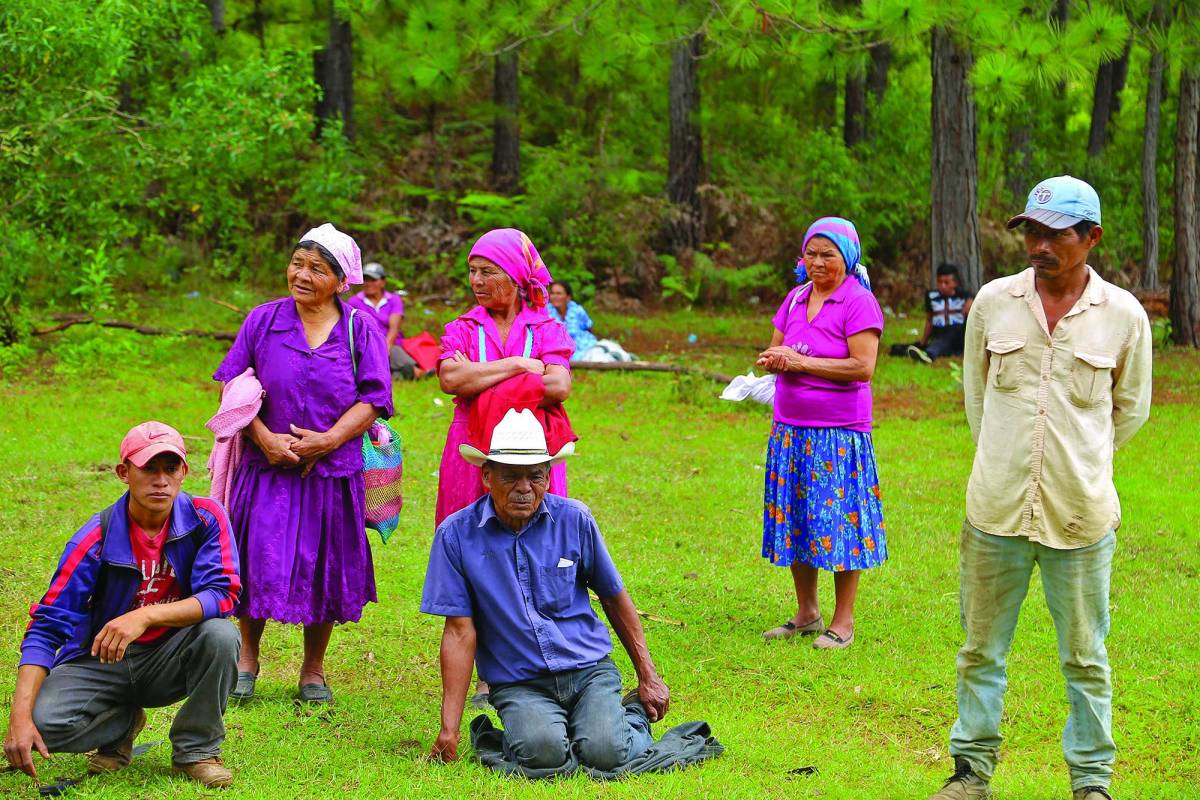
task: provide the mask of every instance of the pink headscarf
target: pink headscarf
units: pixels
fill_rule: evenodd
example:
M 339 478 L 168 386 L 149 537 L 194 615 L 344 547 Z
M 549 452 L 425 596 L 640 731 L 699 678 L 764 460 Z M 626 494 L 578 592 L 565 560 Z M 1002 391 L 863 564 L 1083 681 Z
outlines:
M 300 239 L 301 243 L 308 241 L 314 242 L 325 248 L 336 260 L 343 273 L 346 284 L 363 284 L 363 275 L 360 249 L 352 237 L 338 230 L 329 222 L 306 232 Z
M 548 297 L 548 286 L 553 280 L 534 245 L 526 234 L 514 228 L 492 229 L 483 235 L 473 245 L 468 258 L 480 256 L 494 263 L 510 276 L 520 289 L 531 308 L 539 310 L 545 307 Z

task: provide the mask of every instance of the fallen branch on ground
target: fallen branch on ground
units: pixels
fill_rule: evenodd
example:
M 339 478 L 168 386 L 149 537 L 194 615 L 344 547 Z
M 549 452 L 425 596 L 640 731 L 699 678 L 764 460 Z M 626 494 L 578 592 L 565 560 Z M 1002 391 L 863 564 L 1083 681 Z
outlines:
M 681 374 L 696 374 L 722 384 L 727 384 L 733 380 L 732 376 L 696 367 L 658 362 L 638 361 L 627 362 L 571 362 L 572 371 L 579 370 L 641 371 L 662 372 Z
M 641 610 L 637 610 L 637 614 L 643 618 L 649 620 L 681 627 L 687 627 L 685 622 L 662 617 Z
M 192 329 L 175 330 L 142 326 L 130 322 L 115 320 L 98 320 L 85 315 L 67 315 L 57 314 L 50 318 L 57 320 L 61 320 L 60 324 L 44 329 L 31 331 L 32 335 L 41 336 L 60 331 L 79 324 L 93 324 L 103 327 L 128 330 L 145 335 L 178 335 L 210 338 L 223 341 L 235 341 L 236 334 L 228 332 L 215 332 Z

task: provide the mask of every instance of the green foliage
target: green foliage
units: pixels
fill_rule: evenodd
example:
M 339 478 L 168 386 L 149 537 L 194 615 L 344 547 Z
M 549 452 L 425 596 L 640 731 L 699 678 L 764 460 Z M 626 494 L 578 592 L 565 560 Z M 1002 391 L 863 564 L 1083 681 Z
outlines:
M 102 242 L 98 247 L 87 249 L 86 253 L 90 258 L 84 262 L 79 282 L 69 293 L 81 299 L 80 303 L 84 310 L 93 315 L 110 311 L 114 308 L 115 295 L 112 282 L 113 278 L 121 272 L 120 265 L 112 261 L 106 251 L 106 243 Z
M 355 142 L 333 121 L 315 141 L 313 52 L 326 44 L 329 4 L 297 0 L 226 0 L 226 30 L 214 34 L 204 4 L 189 0 L 28 1 L 0 7 L 0 209 L 8 235 L 0 269 L 0 306 L 84 304 L 104 284 L 115 292 L 185 282 L 190 274 L 277 284 L 279 252 L 305 226 L 329 219 L 358 236 L 365 252 L 389 261 L 415 286 L 437 292 L 461 277 L 455 266 L 469 241 L 488 226 L 520 226 L 536 241 L 553 273 L 572 282 L 585 302 L 601 287 L 639 298 L 714 304 L 770 293 L 773 272 L 785 276 L 809 221 L 834 212 L 856 221 L 873 268 L 923 282 L 928 247 L 930 132 L 929 35 L 943 25 L 974 54 L 972 79 L 978 110 L 980 205 L 987 251 L 1003 249 L 998 225 L 1020 200 L 1012 186 L 1067 171 L 1091 179 L 1104 200 L 1106 236 L 1098 264 L 1128 278 L 1141 271 L 1140 146 L 1149 47 L 1162 48 L 1169 58 L 1159 157 L 1162 258 L 1170 255 L 1172 139 L 1178 69 L 1200 57 L 1200 13 L 1174 0 L 1170 24 L 1150 24 L 1151 0 L 1074 2 L 1065 25 L 1054 21 L 1050 1 L 864 0 L 860 3 L 793 0 L 664 3 L 647 0 L 466 0 L 462 3 L 337 0 L 335 10 L 353 29 Z M 705 248 L 716 266 L 661 275 L 668 140 L 667 92 L 673 45 L 696 31 L 704 33 L 699 75 L 704 162 Z M 490 180 L 493 65 L 502 52 L 519 57 L 521 194 L 494 195 Z M 1101 158 L 1084 155 L 1097 65 L 1119 56 L 1130 45 L 1129 76 Z M 880 47 L 890 54 L 884 92 L 868 98 L 868 136 L 851 148 L 844 145 L 845 79 L 870 77 Z M 118 272 L 100 285 L 86 271 L 101 243 Z
M 1171 338 L 1172 328 L 1171 320 L 1167 317 L 1161 317 L 1154 320 L 1151 327 L 1152 331 L 1152 336 L 1155 348 L 1164 349 L 1170 347 L 1172 342 Z

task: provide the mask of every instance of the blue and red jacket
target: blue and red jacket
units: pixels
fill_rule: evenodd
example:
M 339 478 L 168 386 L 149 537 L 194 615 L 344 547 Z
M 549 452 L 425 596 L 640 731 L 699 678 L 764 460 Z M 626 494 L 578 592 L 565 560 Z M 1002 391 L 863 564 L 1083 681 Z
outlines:
M 46 595 L 30 609 L 31 620 L 22 643 L 20 665 L 33 664 L 49 669 L 89 654 L 96 634 L 111 620 L 131 610 L 143 576 L 135 564 L 130 536 L 126 493 L 110 508 L 93 516 L 68 542 Z M 195 597 L 202 606 L 204 619 L 230 615 L 241 590 L 237 552 L 226 513 L 217 501 L 180 492 L 175 499 L 163 552 L 175 573 L 182 595 Z M 102 527 L 101 517 L 109 518 Z

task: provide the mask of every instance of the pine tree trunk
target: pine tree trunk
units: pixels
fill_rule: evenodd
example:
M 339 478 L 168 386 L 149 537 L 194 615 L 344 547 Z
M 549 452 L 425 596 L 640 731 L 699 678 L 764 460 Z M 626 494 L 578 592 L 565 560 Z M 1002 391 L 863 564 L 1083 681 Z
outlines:
M 1066 101 L 1067 89 L 1067 84 L 1065 80 L 1060 80 L 1056 86 L 1055 95 L 1055 102 L 1053 106 L 1054 123 L 1057 130 L 1065 130 L 1069 111 Z M 1057 25 L 1060 30 L 1065 30 L 1068 24 L 1070 12 L 1071 0 L 1055 0 L 1050 12 L 1051 18 Z
M 1032 186 L 1032 128 L 1027 119 L 1028 115 L 1026 110 L 1022 109 L 1010 116 L 1008 132 L 1008 156 L 1005 162 L 1005 184 L 1008 195 L 1015 206 L 1023 206 L 1028 193 Z
M 820 128 L 826 131 L 836 131 L 836 111 L 838 96 L 838 85 L 835 81 L 822 79 L 815 82 L 813 94 L 810 98 L 810 109 Z
M 512 194 L 519 190 L 520 176 L 519 85 L 519 57 L 516 49 L 496 56 L 494 64 L 494 97 L 495 111 L 492 170 L 494 187 L 501 193 Z
M 251 15 L 251 25 L 259 44 L 260 51 L 266 53 L 265 36 L 265 15 L 262 8 L 262 0 L 254 0 L 254 4 L 253 11 Z
M 226 29 L 225 20 L 225 4 L 224 0 L 205 0 L 205 3 L 209 10 L 211 27 L 216 34 L 223 35 Z
M 1177 344 L 1200 348 L 1200 177 L 1198 173 L 1198 128 L 1200 124 L 1200 72 L 1194 67 L 1184 69 L 1181 76 L 1175 149 L 1175 253 L 1171 285 L 1170 312 L 1173 339 Z
M 875 109 L 882 105 L 887 90 L 889 70 L 892 57 L 892 50 L 889 44 L 881 44 L 871 48 L 871 64 L 867 78 L 868 88 L 874 101 Z M 872 135 L 871 126 L 868 120 L 867 128 L 868 136 Z
M 971 54 L 957 43 L 948 30 L 938 27 L 932 31 L 931 41 L 932 100 L 931 283 L 936 280 L 936 269 L 943 261 L 960 265 L 964 282 L 971 290 L 978 290 L 983 281 L 981 247 L 977 206 L 978 174 L 976 148 L 976 113 L 969 78 L 972 62 Z
M 1115 60 L 1103 62 L 1098 66 L 1094 90 L 1091 124 L 1089 135 L 1088 156 L 1092 158 L 1099 156 L 1108 142 L 1108 127 L 1113 117 L 1120 108 L 1119 93 L 1124 87 L 1127 78 L 1130 42 L 1127 42 L 1122 55 Z
M 351 141 L 354 137 L 353 112 L 353 79 L 352 34 L 350 21 L 341 19 L 331 3 L 327 47 L 314 53 L 314 77 L 322 93 L 316 109 L 316 137 L 320 137 L 325 124 L 337 117 L 342 119 L 344 136 Z
M 1159 276 L 1159 209 L 1157 193 L 1157 161 L 1164 73 L 1164 53 L 1152 48 L 1150 59 L 1146 98 L 1142 157 L 1141 184 L 1143 211 L 1143 267 L 1140 279 L 1140 288 L 1149 292 L 1162 291 Z M 1151 22 L 1161 22 L 1165 16 L 1165 0 L 1157 0 Z
M 845 85 L 843 140 L 846 147 L 851 148 L 866 138 L 867 114 L 867 93 L 866 78 L 862 76 L 847 75 L 845 79 Z
M 698 191 L 703 168 L 701 131 L 699 126 L 700 92 L 697 76 L 697 70 L 704 34 L 698 33 L 673 46 L 669 86 L 669 153 L 667 183 L 667 195 L 672 207 L 666 230 L 668 242 L 673 251 L 680 254 L 695 250 L 701 242 L 702 226 L 700 197 Z

